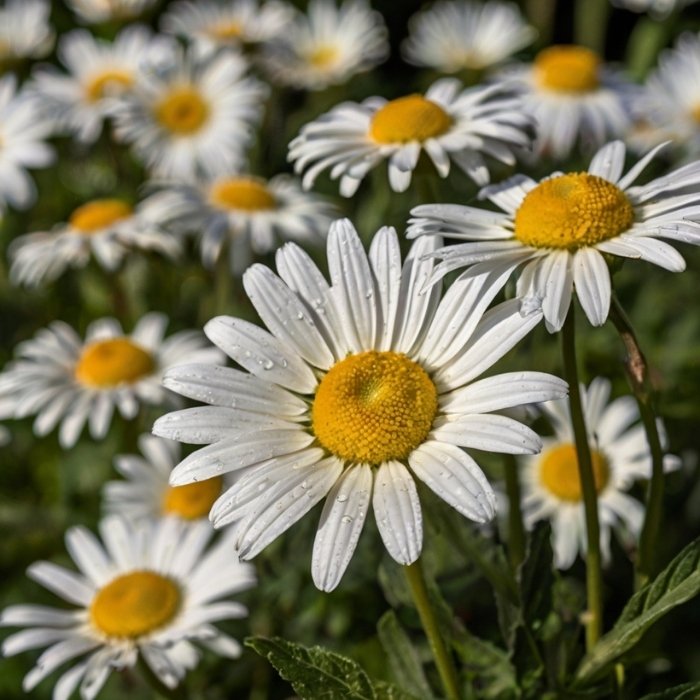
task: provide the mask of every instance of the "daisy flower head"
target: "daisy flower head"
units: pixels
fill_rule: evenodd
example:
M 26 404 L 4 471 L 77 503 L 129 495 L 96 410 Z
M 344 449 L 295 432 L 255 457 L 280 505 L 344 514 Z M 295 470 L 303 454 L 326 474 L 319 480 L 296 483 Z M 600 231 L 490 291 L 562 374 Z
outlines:
M 412 64 L 437 70 L 446 73 L 454 73 L 464 70 L 482 70 L 497 65 L 534 41 L 537 32 L 524 21 L 519 9 L 515 4 L 498 0 L 484 4 L 468 0 L 442 0 L 415 14 L 409 21 L 409 35 L 402 45 L 402 52 L 406 61 Z
M 251 565 L 240 563 L 221 542 L 209 547 L 212 531 L 207 522 L 187 523 L 175 517 L 133 524 L 115 516 L 100 523 L 100 539 L 81 526 L 68 529 L 65 543 L 78 572 L 43 560 L 30 565 L 27 575 L 72 606 L 59 608 L 27 604 L 8 606 L 0 616 L 0 625 L 25 628 L 7 637 L 1 646 L 4 657 L 47 646 L 23 681 L 23 690 L 29 694 L 42 680 L 68 661 L 72 666 L 61 675 L 54 688 L 53 698 L 68 698 L 79 688 L 81 698 L 92 699 L 98 694 L 112 670 L 134 667 L 140 657 L 164 685 L 173 689 L 200 660 L 199 646 L 231 659 L 241 654 L 241 644 L 217 628 L 215 622 L 245 617 L 247 610 L 230 597 L 256 584 Z
M 299 89 L 320 90 L 332 85 L 345 83 L 355 74 L 367 71 L 385 60 L 389 53 L 387 31 L 382 15 L 373 10 L 365 0 L 345 0 L 338 7 L 335 0 L 311 0 L 308 5 L 308 15 L 300 15 L 284 31 L 271 39 L 264 49 L 261 62 L 274 82 Z
M 130 90 L 134 84 L 139 66 L 144 63 L 167 60 L 174 50 L 171 40 L 155 36 L 146 26 L 134 25 L 123 29 L 112 42 L 96 38 L 87 30 L 75 30 L 63 36 L 59 42 L 58 55 L 68 74 L 62 74 L 51 67 L 35 71 L 32 83 L 32 90 L 40 98 L 44 111 L 56 120 L 58 128 L 72 132 L 81 142 L 92 143 L 99 137 L 106 114 L 106 107 L 110 99 L 117 98 Z
M 644 508 L 641 503 L 626 493 L 637 480 L 651 478 L 651 455 L 642 424 L 635 424 L 639 417 L 637 406 L 633 397 L 625 396 L 609 402 L 611 386 L 608 380 L 596 377 L 587 388 L 582 386 L 581 394 L 589 439 L 600 522 L 601 550 L 606 561 L 610 559 L 611 530 L 615 530 L 632 548 L 638 539 L 643 520 Z M 543 449 L 539 455 L 519 457 L 523 467 L 523 507 L 526 526 L 531 527 L 542 518 L 551 520 L 556 567 L 564 569 L 572 565 L 578 553 L 586 554 L 585 514 L 572 424 L 567 401 L 549 401 L 539 407 L 553 427 L 556 436 L 543 439 Z M 679 458 L 668 454 L 664 459 L 664 468 L 668 470 L 679 466 Z
M 157 0 L 67 0 L 68 5 L 81 21 L 87 24 L 99 24 L 109 22 L 125 22 L 138 18 L 155 4 Z
M 162 30 L 167 33 L 183 36 L 207 48 L 253 44 L 269 40 L 286 31 L 293 14 L 292 6 L 271 0 L 261 4 L 256 0 L 229 0 L 225 2 L 210 0 L 185 0 L 171 4 L 163 15 L 161 21 Z
M 107 513 L 122 516 L 133 522 L 143 519 L 157 519 L 164 516 L 178 517 L 190 521 L 206 518 L 216 500 L 221 494 L 224 487 L 224 477 L 218 476 L 181 486 L 169 486 L 170 473 L 180 460 L 180 445 L 176 442 L 146 434 L 139 437 L 139 448 L 143 456 L 137 455 L 117 455 L 114 460 L 114 467 L 124 479 L 106 483 L 103 492 L 103 504 Z
M 370 98 L 361 103 L 344 102 L 302 128 L 300 134 L 290 143 L 289 160 L 295 161 L 295 172 L 304 173 L 303 186 L 308 190 L 322 170 L 331 168 L 331 179 L 340 179 L 340 193 L 348 198 L 355 193 L 365 175 L 384 160 L 388 160 L 389 186 L 398 193 L 408 189 L 420 156 L 424 150 L 441 178 L 446 178 L 453 162 L 479 185 L 487 184 L 490 178 L 484 157 L 488 155 L 511 166 L 515 161 L 514 150 L 530 147 L 532 120 L 522 111 L 520 103 L 503 87 L 498 86 L 464 89 L 456 79 L 447 78 L 434 83 L 424 95 L 413 94 L 389 101 L 379 97 Z
M 0 67 L 25 59 L 33 59 L 42 57 L 51 49 L 54 39 L 54 32 L 49 22 L 50 6 L 46 0 L 6 0 L 4 6 L 0 7 Z
M 296 180 L 285 175 L 279 175 L 267 180 L 247 174 L 237 174 L 216 178 L 209 182 L 196 185 L 173 185 L 149 198 L 146 203 L 150 217 L 166 228 L 181 232 L 198 232 L 203 264 L 210 269 L 227 246 L 231 271 L 238 276 L 251 262 L 251 254 L 266 254 L 280 243 L 291 239 L 320 243 L 323 239 L 335 210 L 327 201 L 312 193 L 303 192 Z
M 0 376 L 0 401 L 12 401 L 14 405 L 13 417 L 18 419 L 36 414 L 34 433 L 42 437 L 59 424 L 59 441 L 63 448 L 73 447 L 87 421 L 91 437 L 102 439 L 108 431 L 115 407 L 126 420 L 132 420 L 137 414 L 141 403 L 155 405 L 177 402 L 177 398 L 161 386 L 162 373 L 168 368 L 183 362 L 220 363 L 224 358 L 217 349 L 206 346 L 200 332 L 182 331 L 165 338 L 166 316 L 159 313 L 149 313 L 141 318 L 130 335 L 126 335 L 116 319 L 106 318 L 94 322 L 88 326 L 84 342 L 71 327 L 62 322 L 55 322 L 18 346 L 15 359 Z
M 637 87 L 623 80 L 620 73 L 608 67 L 595 52 L 582 46 L 572 45 L 554 45 L 539 52 L 532 63 L 506 67 L 500 72 L 500 78 L 519 85 L 523 109 L 534 117 L 537 123 L 537 138 L 534 145 L 535 156 L 545 155 L 558 160 L 567 158 L 577 145 L 586 150 L 596 149 L 608 141 L 623 135 L 630 121 L 630 102 Z
M 216 317 L 205 326 L 206 335 L 244 369 L 193 365 L 166 372 L 164 386 L 209 405 L 168 414 L 155 421 L 155 434 L 205 446 L 183 460 L 171 474 L 171 485 L 182 485 L 232 471 L 243 474 L 216 502 L 209 516 L 216 527 L 234 523 L 233 540 L 242 559 L 250 559 L 326 497 L 313 549 L 312 574 L 317 587 L 328 592 L 337 586 L 351 558 L 370 507 L 389 555 L 403 565 L 418 559 L 422 545 L 422 514 L 415 481 L 416 477 L 467 518 L 483 523 L 493 517 L 496 498 L 480 467 L 462 447 L 509 453 L 537 452 L 540 439 L 526 426 L 494 411 L 566 394 L 566 384 L 556 377 L 536 372 L 519 372 L 477 379 L 541 320 L 540 307 L 516 299 L 483 312 L 493 298 L 486 277 L 460 277 L 441 300 L 439 287 L 423 290 L 434 263 L 425 257 L 435 244 L 429 238 L 416 242 L 402 266 L 398 238 L 393 228 L 383 227 L 374 238 L 367 256 L 350 221 L 341 219 L 332 225 L 327 242 L 331 285 L 297 244 L 288 243 L 277 252 L 277 274 L 263 265 L 253 265 L 243 276 L 245 290 L 268 330 L 234 317 Z
M 190 182 L 199 177 L 212 177 L 235 170 L 244 158 L 244 152 L 251 139 L 254 126 L 259 118 L 267 92 L 266 85 L 245 74 L 249 66 L 243 56 L 228 50 L 204 53 L 193 48 L 184 53 L 177 52 L 170 63 L 143 67 L 132 91 L 112 106 L 110 113 L 114 118 L 116 139 L 130 144 L 147 165 L 153 176 Z
M 54 150 L 44 141 L 51 133 L 51 123 L 42 115 L 37 101 L 25 91 L 18 93 L 16 77 L 10 74 L 0 79 L 0 215 L 7 204 L 18 209 L 25 209 L 32 205 L 36 198 L 36 187 L 25 168 L 44 168 L 54 161 Z
M 642 185 L 632 185 L 662 146 L 652 150 L 623 175 L 625 145 L 616 140 L 601 148 L 593 158 L 587 172 L 555 173 L 538 183 L 523 174 L 482 190 L 480 197 L 488 199 L 502 211 L 498 212 L 450 204 L 426 205 L 413 208 L 407 236 L 447 236 L 468 242 L 444 247 L 435 252 L 443 261 L 437 270 L 436 279 L 455 269 L 472 265 L 474 273 L 487 271 L 509 263 L 514 267 L 524 265 L 517 283 L 517 294 L 541 298 L 546 326 L 551 333 L 560 330 L 567 315 L 574 290 L 589 321 L 595 326 L 601 326 L 608 317 L 611 295 L 611 282 L 606 255 L 647 261 L 673 272 L 685 270 L 685 260 L 664 240 L 679 241 L 700 245 L 700 162 L 696 161 Z
M 613 5 L 635 12 L 648 12 L 654 17 L 658 19 L 662 19 L 671 13 L 697 1 L 698 0 L 611 0 Z
M 128 254 L 136 250 L 157 252 L 173 259 L 181 253 L 181 242 L 176 236 L 159 228 L 148 216 L 146 208 L 141 204 L 135 208 L 126 200 L 111 198 L 92 200 L 81 205 L 72 212 L 66 223 L 60 224 L 50 231 L 37 232 L 21 236 L 12 241 L 8 249 L 11 262 L 10 279 L 15 284 L 33 287 L 55 280 L 69 268 L 85 267 L 92 256 L 105 270 L 114 271 Z

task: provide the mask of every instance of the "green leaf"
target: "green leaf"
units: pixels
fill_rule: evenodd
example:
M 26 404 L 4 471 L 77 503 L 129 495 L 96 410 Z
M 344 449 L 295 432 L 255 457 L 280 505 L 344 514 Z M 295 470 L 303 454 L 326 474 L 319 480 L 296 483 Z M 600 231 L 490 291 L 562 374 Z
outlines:
M 585 685 L 600 675 L 616 660 L 635 645 L 650 626 L 673 609 L 697 595 L 700 591 L 700 539 L 697 539 L 683 550 L 655 580 L 632 596 L 612 630 L 601 638 L 596 646 L 582 661 L 575 676 L 574 687 Z
M 380 641 L 387 655 L 393 676 L 399 685 L 410 689 L 422 697 L 429 698 L 434 697 L 424 673 L 421 661 L 407 634 L 401 626 L 394 611 L 389 611 L 383 615 L 378 624 L 378 633 Z
M 639 700 L 696 700 L 700 695 L 700 682 L 690 682 L 655 693 L 649 694 L 644 696 Z

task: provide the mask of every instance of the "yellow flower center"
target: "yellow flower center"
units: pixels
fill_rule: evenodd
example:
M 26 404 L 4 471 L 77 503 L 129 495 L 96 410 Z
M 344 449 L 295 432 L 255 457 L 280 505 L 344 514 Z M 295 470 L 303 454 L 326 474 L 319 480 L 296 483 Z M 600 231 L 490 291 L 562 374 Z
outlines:
M 444 134 L 452 124 L 452 118 L 437 104 L 417 94 L 415 94 L 390 101 L 376 112 L 372 120 L 370 128 L 370 136 L 376 142 L 381 144 L 396 143 L 405 143 L 413 141 L 423 141 Z
M 85 93 L 89 102 L 97 102 L 108 94 L 118 94 L 123 92 L 133 84 L 133 76 L 129 72 L 117 69 L 105 71 L 94 76 L 85 86 Z
M 629 228 L 634 223 L 634 210 L 624 192 L 605 179 L 586 173 L 570 173 L 544 181 L 527 194 L 515 215 L 515 237 L 525 245 L 540 248 L 554 248 L 575 249 L 613 238 Z
M 83 234 L 92 234 L 102 230 L 121 220 L 128 218 L 132 215 L 133 209 L 128 203 L 117 199 L 102 199 L 89 202 L 75 209 L 70 216 L 68 221 L 71 226 Z
M 582 498 L 582 492 L 576 450 L 573 444 L 561 444 L 550 449 L 541 456 L 539 476 L 541 485 L 556 497 L 562 500 L 572 502 L 579 502 Z M 602 453 L 596 450 L 591 450 L 592 464 L 596 493 L 600 494 L 609 481 L 610 471 L 607 459 Z
M 321 45 L 314 49 L 308 56 L 308 61 L 313 67 L 321 69 L 328 68 L 337 61 L 339 53 L 335 46 L 327 45 Z
M 406 458 L 428 435 L 437 411 L 437 392 L 434 384 L 424 369 L 404 355 L 393 352 L 369 351 L 347 357 L 334 365 L 319 384 L 312 408 L 312 424 L 314 433 L 323 447 L 345 461 L 379 464 L 388 460 Z
M 542 50 L 536 57 L 534 61 L 535 80 L 540 87 L 556 92 L 577 93 L 584 93 L 596 90 L 600 83 L 599 77 L 600 59 L 596 53 L 582 46 L 556 45 Z
M 691 118 L 698 124 L 700 124 L 700 104 L 697 104 L 691 109 L 690 114 Z
M 182 86 L 173 89 L 155 105 L 154 114 L 157 121 L 167 130 L 177 135 L 189 135 L 195 133 L 207 122 L 210 112 L 210 106 L 194 88 L 189 86 Z
M 250 212 L 276 209 L 276 198 L 264 183 L 252 178 L 238 177 L 218 181 L 212 185 L 209 198 L 212 204 L 220 208 Z
M 126 337 L 119 337 L 106 340 L 96 341 L 87 345 L 82 352 L 75 368 L 75 377 L 79 383 L 91 387 L 104 388 L 113 387 L 126 383 L 133 383 L 153 372 L 155 368 L 155 361 L 150 353 Z
M 111 637 L 135 639 L 162 627 L 171 621 L 179 611 L 182 597 L 179 586 L 172 580 L 154 572 L 146 571 L 136 571 L 119 576 L 98 590 L 90 606 L 89 614 L 93 625 L 103 633 Z
M 212 478 L 182 486 L 169 487 L 164 496 L 162 509 L 165 514 L 175 515 L 188 520 L 195 520 L 206 516 L 214 503 L 221 493 L 223 482 L 222 476 Z
M 213 26 L 208 29 L 207 32 L 212 39 L 221 42 L 226 42 L 240 39 L 243 33 L 243 27 L 239 22 L 232 21 L 228 22 L 223 22 Z

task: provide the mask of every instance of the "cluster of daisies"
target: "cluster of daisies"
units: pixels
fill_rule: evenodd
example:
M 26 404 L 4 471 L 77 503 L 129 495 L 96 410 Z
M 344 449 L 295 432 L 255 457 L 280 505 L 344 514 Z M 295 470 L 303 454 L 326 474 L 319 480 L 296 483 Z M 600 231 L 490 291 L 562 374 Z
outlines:
M 76 29 L 56 37 L 45 0 L 8 0 L 0 10 L 0 124 L 0 211 L 29 209 L 38 198 L 31 170 L 55 164 L 57 141 L 84 155 L 94 148 L 123 149 L 144 180 L 121 182 L 131 194 L 81 200 L 50 230 L 24 232 L 7 244 L 11 284 L 32 288 L 57 286 L 68 271 L 95 263 L 106 275 L 116 273 L 134 256 L 156 252 L 177 274 L 195 240 L 203 267 L 237 278 L 265 328 L 242 318 L 216 316 L 200 331 L 167 332 L 168 316 L 151 311 L 130 324 L 112 317 L 93 320 L 83 334 L 59 320 L 19 344 L 0 377 L 0 420 L 34 418 L 33 433 L 40 438 L 56 430 L 61 448 L 71 450 L 86 427 L 91 440 L 103 440 L 116 420 L 138 426 L 146 405 L 166 412 L 139 441 L 140 454 L 119 454 L 113 463 L 121 478 L 105 484 L 99 538 L 81 526 L 69 529 L 65 541 L 78 572 L 44 561 L 30 566 L 29 576 L 74 606 L 70 609 L 21 604 L 4 609 L 0 624 L 25 628 L 4 639 L 5 656 L 47 646 L 23 682 L 27 693 L 62 664 L 74 662 L 55 684 L 54 698 L 95 697 L 112 671 L 144 662 L 162 685 L 173 689 L 196 664 L 202 649 L 236 658 L 241 646 L 214 624 L 246 613 L 230 596 L 255 584 L 251 559 L 323 501 L 310 566 L 319 590 L 335 590 L 349 565 L 370 509 L 387 553 L 402 566 L 418 560 L 424 540 L 418 481 L 469 520 L 485 524 L 497 515 L 497 494 L 470 450 L 517 455 L 521 465 L 525 524 L 551 518 L 557 566 L 567 569 L 585 548 L 586 531 L 577 456 L 564 380 L 536 370 L 491 374 L 491 368 L 542 322 L 551 334 L 560 331 L 576 298 L 593 327 L 608 320 L 612 293 L 611 258 L 643 260 L 678 273 L 686 264 L 670 241 L 700 245 L 700 162 L 687 158 L 700 152 L 700 38 L 686 33 L 662 57 L 645 85 L 638 85 L 585 46 L 548 46 L 526 63 L 512 59 L 537 36 L 512 2 L 441 0 L 410 18 L 402 53 L 407 63 L 442 75 L 423 92 L 342 102 L 304 124 L 287 148 L 292 175 L 254 167 L 282 116 L 273 109 L 346 82 L 389 58 L 388 31 L 381 16 L 363 0 L 311 0 L 305 13 L 279 0 L 177 1 L 156 18 L 153 0 L 72 0 L 66 3 L 82 25 L 119 25 L 109 41 L 92 29 Z M 642 527 L 644 506 L 626 491 L 651 474 L 651 454 L 631 396 L 610 399 L 611 382 L 597 377 L 582 392 L 606 557 L 613 529 L 631 551 Z M 309 190 L 325 172 L 344 198 L 370 197 L 384 176 L 362 187 L 385 163 L 390 190 L 412 193 L 425 181 L 438 185 L 453 172 L 474 188 L 461 202 L 416 196 L 407 221 L 405 255 L 396 229 L 383 226 L 366 245 L 338 203 Z M 646 167 L 662 148 L 683 151 L 686 163 L 641 185 Z M 543 163 L 558 167 L 573 155 L 588 158 L 587 171 L 551 172 L 538 180 L 517 171 Z M 531 428 L 535 414 L 550 422 L 554 436 L 543 439 Z M 326 258 L 321 267 L 298 243 L 319 247 L 325 242 Z M 515 299 L 496 301 L 510 279 L 515 278 Z M 645 154 L 626 170 L 628 149 Z M 178 442 L 200 446 L 183 458 Z M 258 259 L 274 252 L 275 270 Z M 665 469 L 678 467 L 678 458 L 666 455 Z M 55 44 L 56 62 L 42 63 Z M 182 396 L 201 405 L 183 408 Z

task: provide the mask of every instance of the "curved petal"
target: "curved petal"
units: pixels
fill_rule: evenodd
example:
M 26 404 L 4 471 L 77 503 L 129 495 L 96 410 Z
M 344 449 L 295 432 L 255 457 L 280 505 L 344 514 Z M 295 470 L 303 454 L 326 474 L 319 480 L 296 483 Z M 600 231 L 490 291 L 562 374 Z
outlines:
M 573 263 L 574 286 L 580 303 L 588 319 L 593 326 L 602 326 L 608 318 L 611 296 L 611 284 L 609 270 L 603 257 L 596 249 L 584 247 L 580 249 L 574 254 Z
M 511 418 L 496 414 L 483 414 L 479 415 L 465 415 L 453 420 L 448 421 L 434 429 L 432 435 L 436 440 L 464 447 L 487 451 L 511 454 L 531 454 L 539 452 L 542 446 L 541 440 L 537 434 L 526 426 Z

